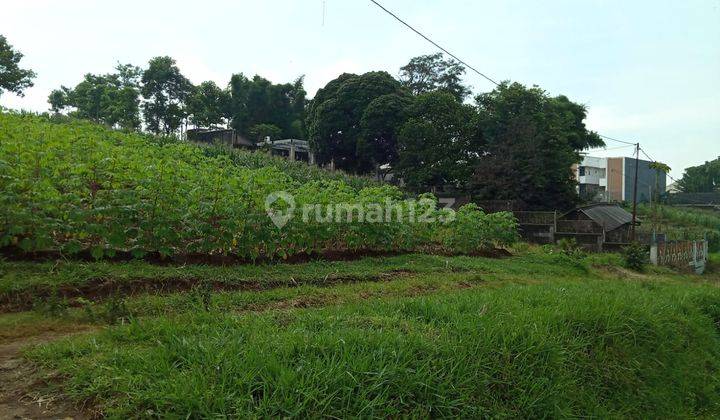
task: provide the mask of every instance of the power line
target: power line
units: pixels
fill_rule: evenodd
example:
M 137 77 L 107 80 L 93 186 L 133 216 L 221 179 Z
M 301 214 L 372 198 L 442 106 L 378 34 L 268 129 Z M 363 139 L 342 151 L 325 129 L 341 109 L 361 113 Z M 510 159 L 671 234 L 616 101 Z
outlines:
M 630 142 L 623 140 L 621 140 L 607 136 L 603 135 L 598 133 L 598 134 L 601 138 L 617 142 L 629 145 L 635 146 L 637 144 L 634 142 Z
M 643 155 L 653 162 L 658 162 L 658 161 L 652 158 L 645 150 L 641 148 L 640 150 L 642 151 Z M 678 181 L 674 178 L 668 173 L 665 174 L 673 181 L 676 182 Z
M 374 4 L 405 26 L 430 43 L 471 70 L 497 86 L 500 84 L 475 68 L 446 49 L 412 26 L 404 20 L 386 8 L 377 1 L 375 0 L 369 0 Z M 639 142 L 632 142 L 611 137 L 598 133 L 601 138 L 630 146 L 634 146 L 638 147 L 638 150 L 642 150 L 646 157 L 652 161 L 654 161 L 644 150 L 639 147 Z M 673 177 L 668 174 L 668 175 L 673 181 L 677 182 Z M 607 150 L 614 150 L 612 149 L 604 149 Z
M 500 84 L 488 76 L 484 74 L 456 56 L 419 31 L 392 12 L 390 11 L 375 0 L 369 0 L 373 3 L 380 8 L 385 12 L 407 27 L 430 43 L 456 60 L 484 78 L 492 83 L 497 86 Z
M 602 151 L 607 151 L 612 150 L 623 149 L 636 146 L 633 144 L 631 145 L 626 145 L 614 147 L 606 148 L 608 147 L 601 147 L 589 149 L 583 150 L 587 152 Z

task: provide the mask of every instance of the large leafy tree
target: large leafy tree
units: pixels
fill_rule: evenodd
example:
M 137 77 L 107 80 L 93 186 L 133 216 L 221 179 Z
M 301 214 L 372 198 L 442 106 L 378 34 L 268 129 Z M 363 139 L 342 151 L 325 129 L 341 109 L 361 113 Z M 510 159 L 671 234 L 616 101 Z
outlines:
M 195 87 L 192 92 L 187 101 L 187 111 L 189 115 L 190 122 L 199 127 L 210 127 L 220 125 L 225 122 L 225 114 L 229 101 L 229 94 L 211 81 L 206 81 Z
M 471 177 L 473 168 L 477 159 L 477 132 L 475 128 L 477 116 L 471 106 L 461 104 L 452 94 L 445 92 L 429 92 L 417 96 L 406 111 L 408 118 L 399 131 L 399 141 L 398 159 L 394 168 L 411 190 L 419 191 L 448 186 L 464 190 Z
M 19 63 L 23 57 L 23 54 L 13 48 L 8 42 L 4 35 L 0 35 L 0 96 L 4 90 L 17 94 L 17 95 L 22 96 L 25 89 L 33 86 L 32 80 L 36 75 L 32 70 L 19 68 Z
M 368 173 L 380 164 L 385 163 L 376 161 L 376 157 L 383 154 L 372 149 L 378 138 L 365 138 L 364 134 L 372 134 L 378 127 L 373 127 L 372 118 L 368 117 L 363 130 L 362 120 L 371 103 L 382 96 L 389 95 L 405 95 L 400 83 L 386 72 L 371 72 L 360 75 L 343 74 L 319 90 L 309 106 L 306 123 L 311 144 L 318 162 L 323 164 L 333 161 L 338 168 L 358 173 Z M 378 102 L 370 110 L 378 114 L 374 108 L 382 105 Z
M 86 74 L 83 80 L 78 85 L 71 89 L 64 86 L 51 92 L 48 99 L 53 112 L 60 112 L 67 108 L 74 108 L 70 115 L 129 130 L 134 130 L 140 127 L 139 108 L 139 78 L 142 70 L 134 66 L 118 64 L 115 73 L 100 75 Z
M 490 93 L 480 95 L 476 98 L 484 147 L 478 150 L 478 163 L 475 173 L 472 188 L 479 198 L 496 199 L 521 199 L 533 208 L 561 209 L 570 207 L 577 201 L 576 184 L 571 169 L 572 164 L 581 162 L 580 151 L 593 147 L 598 147 L 604 144 L 599 136 L 585 127 L 586 110 L 584 106 L 572 102 L 565 96 L 551 97 L 538 87 L 528 88 L 520 84 L 504 82 Z
M 409 63 L 400 69 L 400 76 L 401 83 L 405 86 L 415 95 L 435 91 L 444 91 L 450 93 L 458 100 L 462 102 L 470 93 L 470 89 L 462 83 L 462 77 L 465 72 L 464 66 L 452 59 L 444 59 L 442 52 L 430 55 L 425 55 L 412 58 Z
M 361 133 L 358 147 L 358 151 L 368 155 L 376 165 L 393 164 L 398 160 L 398 134 L 403 123 L 407 120 L 408 108 L 412 102 L 412 96 L 401 93 L 393 93 L 380 96 L 370 102 L 363 113 L 360 121 Z
M 678 182 L 678 188 L 683 192 L 691 193 L 706 192 L 716 192 L 720 191 L 720 156 L 717 159 L 706 162 L 702 165 L 686 168 L 682 177 Z
M 154 133 L 172 134 L 180 128 L 187 115 L 186 106 L 186 100 L 192 91 L 193 87 L 189 80 L 182 74 L 176 64 L 175 60 L 167 56 L 151 58 L 148 68 L 142 73 L 142 87 L 141 92 L 145 100 L 143 108 L 143 114 L 148 130 Z
M 296 79 L 293 83 L 275 84 L 264 78 L 257 75 L 250 79 L 242 74 L 234 74 L 231 79 L 228 89 L 229 93 L 228 104 L 226 113 L 230 120 L 231 126 L 245 136 L 252 137 L 251 128 L 260 124 L 268 124 L 279 128 L 283 137 L 304 138 L 303 120 L 306 102 L 306 94 L 303 84 L 303 77 Z

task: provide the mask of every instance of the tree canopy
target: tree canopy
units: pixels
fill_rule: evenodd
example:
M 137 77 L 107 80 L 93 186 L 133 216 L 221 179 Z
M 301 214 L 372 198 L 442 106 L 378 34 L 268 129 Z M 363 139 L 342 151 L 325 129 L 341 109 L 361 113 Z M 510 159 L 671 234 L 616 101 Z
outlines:
M 230 125 L 245 137 L 252 137 L 251 128 L 260 124 L 272 125 L 279 128 L 282 136 L 293 138 L 304 138 L 304 132 L 303 120 L 306 102 L 306 94 L 303 84 L 304 77 L 300 77 L 292 83 L 275 84 L 264 78 L 257 75 L 249 79 L 241 73 L 232 76 L 229 84 L 227 114 L 230 120 Z
M 172 134 L 178 130 L 187 114 L 185 103 L 192 91 L 192 84 L 180 71 L 176 64 L 175 60 L 167 56 L 151 58 L 148 68 L 142 73 L 142 85 L 141 92 L 145 100 L 143 113 L 148 130 L 154 133 Z
M 471 106 L 461 104 L 451 93 L 441 91 L 424 93 L 416 97 L 407 110 L 408 120 L 400 127 L 398 158 L 395 168 L 410 189 L 418 191 L 447 186 L 464 189 L 471 177 L 476 155 L 475 145 L 477 139 L 474 135 L 475 113 Z
M 67 108 L 73 108 L 72 115 L 78 118 L 88 119 L 111 126 L 132 130 L 139 128 L 140 124 L 139 112 L 140 108 L 139 93 L 139 81 L 141 70 L 134 66 L 126 64 L 117 64 L 115 73 L 100 75 L 86 74 L 81 82 L 72 89 L 64 86 L 51 92 L 48 99 L 53 112 L 59 112 Z
M 387 106 L 394 100 L 386 97 L 383 104 L 377 102 L 370 108 L 372 102 L 385 95 L 406 95 L 400 83 L 386 72 L 369 72 L 361 75 L 343 74 L 318 91 L 308 110 L 307 125 L 310 142 L 319 163 L 335 162 L 336 167 L 358 173 L 365 173 L 384 163 L 376 160 L 383 152 L 375 152 L 375 146 L 385 142 L 386 138 L 376 136 L 381 129 L 376 107 Z M 368 116 L 365 120 L 365 131 L 362 123 L 367 110 Z M 372 136 L 367 139 L 364 135 Z
M 568 208 L 577 202 L 576 184 L 571 168 L 573 164 L 581 162 L 580 150 L 605 145 L 600 137 L 586 128 L 584 122 L 587 113 L 584 106 L 572 102 L 565 96 L 549 97 L 546 92 L 537 87 L 528 88 L 518 83 L 504 82 L 491 92 L 479 95 L 476 99 L 481 130 L 484 140 L 473 182 L 472 191 L 480 198 L 505 199 L 521 199 L 533 208 Z
M 222 125 L 226 121 L 227 111 L 229 104 L 229 94 L 212 81 L 206 81 L 197 86 L 193 87 L 192 91 L 187 100 L 187 111 L 191 123 L 200 127 L 210 127 Z
M 678 182 L 678 188 L 683 192 L 691 193 L 706 192 L 715 192 L 720 191 L 720 158 L 706 162 L 702 165 L 686 168 L 682 177 Z
M 33 86 L 32 80 L 36 75 L 32 70 L 20 68 L 19 63 L 23 57 L 23 54 L 13 48 L 8 42 L 5 36 L 0 35 L 0 96 L 4 90 L 22 96 L 25 89 Z
M 462 83 L 462 77 L 465 72 L 464 66 L 452 59 L 444 59 L 442 52 L 430 55 L 425 55 L 412 58 L 409 63 L 400 69 L 400 82 L 406 87 L 415 95 L 435 91 L 444 91 L 453 95 L 457 100 L 462 102 L 471 92 L 469 88 Z

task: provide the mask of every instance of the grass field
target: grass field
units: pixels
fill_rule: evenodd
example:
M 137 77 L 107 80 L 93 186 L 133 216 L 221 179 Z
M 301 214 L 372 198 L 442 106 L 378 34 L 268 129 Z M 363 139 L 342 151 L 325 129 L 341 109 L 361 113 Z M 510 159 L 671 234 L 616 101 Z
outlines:
M 73 332 L 84 328 L 94 332 L 38 346 L 25 353 L 30 361 L 60 375 L 42 391 L 86 406 L 86 412 L 115 417 L 265 417 L 269 416 L 394 417 L 577 417 L 679 417 L 720 415 L 720 331 L 720 292 L 717 271 L 701 277 L 652 268 L 642 275 L 619 268 L 620 258 L 612 254 L 575 258 L 533 246 L 505 259 L 411 255 L 370 258 L 347 262 L 318 262 L 261 266 L 162 266 L 145 263 L 72 262 L 54 263 L 2 262 L 2 296 L 50 287 L 63 291 L 102 281 L 122 284 L 142 279 L 160 282 L 181 277 L 195 285 L 187 290 L 152 289 L 124 296 L 49 297 L 32 311 L 0 314 L 0 344 L 49 330 Z M 251 282 L 254 288 L 216 287 Z

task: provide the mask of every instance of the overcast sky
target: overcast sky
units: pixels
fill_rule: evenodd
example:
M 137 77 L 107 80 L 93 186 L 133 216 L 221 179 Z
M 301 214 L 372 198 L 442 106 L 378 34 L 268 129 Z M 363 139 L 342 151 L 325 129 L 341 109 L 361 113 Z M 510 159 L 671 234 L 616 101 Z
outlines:
M 540 1 L 384 0 L 380 2 L 491 78 L 539 85 L 553 95 L 563 94 L 589 107 L 588 127 L 608 136 L 638 142 L 655 158 L 671 165 L 673 177 L 680 177 L 683 169 L 720 156 L 720 0 L 692 1 Z M 437 52 L 433 47 L 366 0 L 165 1 L 3 0 L 0 6 L 0 32 L 25 55 L 22 65 L 37 71 L 38 77 L 24 98 L 3 94 L 0 105 L 36 111 L 47 111 L 47 94 L 62 84 L 73 87 L 85 73 L 108 73 L 118 61 L 144 66 L 152 56 L 169 55 L 176 59 L 182 72 L 195 83 L 210 79 L 224 87 L 233 73 L 259 74 L 275 82 L 288 82 L 304 74 L 309 95 L 343 72 L 387 71 L 394 75 L 413 56 Z M 492 84 L 469 72 L 466 79 L 476 93 L 492 90 Z M 596 153 L 611 156 L 630 155 L 631 147 Z M 608 141 L 608 148 L 622 145 Z

